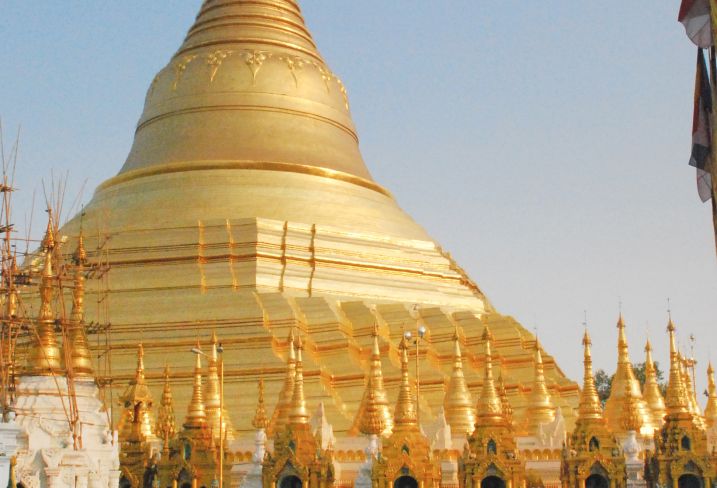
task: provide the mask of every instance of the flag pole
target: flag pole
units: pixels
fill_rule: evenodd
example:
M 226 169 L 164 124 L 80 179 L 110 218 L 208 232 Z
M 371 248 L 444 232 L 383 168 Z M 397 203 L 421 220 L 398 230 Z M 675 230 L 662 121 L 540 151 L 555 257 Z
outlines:
M 710 136 L 713 142 L 710 144 L 713 148 L 711 156 L 710 166 L 710 170 L 712 186 L 711 190 L 712 192 L 711 204 L 713 219 L 713 223 L 715 242 L 715 250 L 717 253 L 717 152 L 714 148 L 714 143 L 717 133 L 715 130 L 717 125 L 714 121 L 717 121 L 716 105 L 717 97 L 717 64 L 715 52 L 715 47 L 714 45 L 709 48 L 710 83 L 712 102 L 712 110 L 711 119 L 712 133 Z M 713 15 L 713 39 L 717 30 L 714 21 L 715 19 Z

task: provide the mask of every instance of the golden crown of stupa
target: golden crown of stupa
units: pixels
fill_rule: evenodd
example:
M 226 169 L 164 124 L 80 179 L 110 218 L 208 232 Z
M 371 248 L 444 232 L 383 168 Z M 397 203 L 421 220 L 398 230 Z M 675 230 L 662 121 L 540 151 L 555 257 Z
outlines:
M 176 411 L 184 411 L 192 395 L 194 357 L 188 353 L 199 337 L 207 351 L 212 330 L 221 338 L 225 361 L 226 408 L 238 433 L 251 431 L 258 379 L 263 378 L 267 412 L 273 412 L 285 378 L 292 328 L 302 337 L 305 398 L 311 412 L 321 401 L 337 435 L 354 430 L 367 374 L 380 361 L 385 390 L 370 408 L 387 411 L 383 398 L 395 398 L 402 378 L 399 344 L 404 330 L 415 330 L 419 322 L 428 329 L 419 349 L 421 393 L 418 409 L 423 423 L 433 420 L 444 407 L 448 422 L 471 431 L 473 398 L 484 384 L 485 349 L 484 328 L 491 327 L 492 369 L 521 426 L 551 420 L 554 408 L 562 409 L 568 426 L 573 424 L 579 391 L 520 324 L 496 312 L 475 282 L 396 202 L 389 191 L 373 180 L 362 158 L 345 85 L 321 57 L 295 0 L 232 1 L 206 0 L 178 51 L 151 81 L 129 155 L 118 175 L 100 185 L 84 211 L 59 231 L 69 238 L 62 251 L 73 250 L 82 225 L 87 262 L 108 271 L 85 284 L 85 315 L 90 328 L 96 374 L 119 395 L 134 375 L 137 343 L 144 345 L 144 380 L 157 399 L 162 394 L 164 363 L 169 362 Z M 529 403 L 538 396 L 541 402 L 532 422 Z M 463 355 L 463 369 L 456 367 L 455 350 Z

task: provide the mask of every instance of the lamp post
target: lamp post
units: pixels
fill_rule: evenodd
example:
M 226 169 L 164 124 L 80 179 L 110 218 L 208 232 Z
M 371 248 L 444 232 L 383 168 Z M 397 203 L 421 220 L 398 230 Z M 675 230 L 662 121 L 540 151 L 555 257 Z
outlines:
M 416 355 L 415 361 L 416 377 L 416 413 L 417 423 L 420 431 L 420 379 L 419 356 L 419 346 L 420 342 L 424 337 L 427 330 L 424 324 L 420 324 L 417 329 L 417 337 L 413 340 L 413 335 L 411 331 L 404 331 L 404 337 L 409 344 L 412 340 L 416 347 L 415 351 Z
M 220 342 L 216 347 L 218 355 L 219 391 L 219 398 L 220 402 L 219 407 L 219 461 L 219 473 L 218 488 L 223 488 L 223 475 L 224 453 L 224 379 L 223 352 L 223 347 Z M 198 347 L 191 348 L 191 352 L 202 355 L 208 358 L 210 357 Z

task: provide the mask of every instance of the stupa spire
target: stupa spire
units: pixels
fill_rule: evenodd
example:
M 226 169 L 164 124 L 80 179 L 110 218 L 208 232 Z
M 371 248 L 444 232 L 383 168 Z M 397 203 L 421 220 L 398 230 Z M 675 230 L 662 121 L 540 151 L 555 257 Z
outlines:
M 76 377 L 85 378 L 93 378 L 92 360 L 85 330 L 85 263 L 87 256 L 81 229 L 77 242 L 77 247 L 72 255 L 72 260 L 74 264 L 74 271 L 72 295 L 72 309 L 67 334 L 70 344 L 70 357 L 72 364 L 72 372 Z
M 163 390 L 158 413 L 156 433 L 159 438 L 163 441 L 163 448 L 165 452 L 169 452 L 169 441 L 175 436 L 177 431 L 176 426 L 176 421 L 170 382 L 170 373 L 169 366 L 165 365 L 163 376 L 164 380 Z
M 49 215 L 47 230 L 42 242 L 44 254 L 44 260 L 40 286 L 40 309 L 34 332 L 30 332 L 32 344 L 27 360 L 27 366 L 24 374 L 45 376 L 62 372 L 64 368 L 62 355 L 55 331 L 55 316 L 52 303 L 54 291 L 53 257 L 55 242 L 52 212 L 48 210 Z
M 645 433 L 652 433 L 654 427 L 651 412 L 642 396 L 641 386 L 634 373 L 629 355 L 629 347 L 627 339 L 625 322 L 621 312 L 617 322 L 618 336 L 617 347 L 618 357 L 616 371 L 612 381 L 610 395 L 606 402 L 604 414 L 610 430 L 614 433 L 626 433 L 627 420 L 625 416 L 629 409 L 636 409 L 640 423 Z
M 692 360 L 681 354 L 679 356 L 682 367 L 682 383 L 685 388 L 685 399 L 687 403 L 687 408 L 690 412 L 695 423 L 701 427 L 704 427 L 704 419 L 702 415 L 702 410 L 700 409 L 700 405 L 697 401 L 697 393 L 695 389 L 695 385 L 690 374 L 690 367 Z
M 463 365 L 460 341 L 457 326 L 453 338 L 454 347 L 453 358 L 453 367 L 447 390 L 444 399 L 444 409 L 447 421 L 451 428 L 451 432 L 455 435 L 472 432 L 475 424 L 475 415 L 471 398 L 466 382 L 463 370 Z
M 682 378 L 681 366 L 675 336 L 675 325 L 670 317 L 667 329 L 669 334 L 670 350 L 670 371 L 666 397 L 666 405 L 668 417 L 680 417 L 686 415 L 690 416 L 683 383 Z
M 547 387 L 544 374 L 544 366 L 541 352 L 539 342 L 536 337 L 534 353 L 534 378 L 528 407 L 526 413 L 525 431 L 530 434 L 536 433 L 539 429 L 541 424 L 546 424 L 552 422 L 555 416 L 554 407 L 549 393 Z
M 658 426 L 662 425 L 666 413 L 665 402 L 659 386 L 655 364 L 652 357 L 652 347 L 648 338 L 645 348 L 646 357 L 645 362 L 645 382 L 643 390 L 643 395 L 644 399 L 651 411 L 653 418 Z
M 258 386 L 258 395 L 257 404 L 254 417 L 252 421 L 252 426 L 256 429 L 260 429 L 265 430 L 269 424 L 269 420 L 266 414 L 264 400 L 264 380 L 260 376 Z
M 708 398 L 704 414 L 706 426 L 711 429 L 717 422 L 717 388 L 715 384 L 714 369 L 710 360 L 708 364 L 707 372 L 708 386 Z
M 194 378 L 192 396 L 188 407 L 187 414 L 183 427 L 186 429 L 201 429 L 207 426 L 207 421 L 206 410 L 203 396 L 202 379 L 202 367 L 201 356 L 199 353 L 195 353 L 196 358 L 195 361 Z M 197 341 L 197 348 L 199 348 L 199 341 Z
M 399 345 L 399 349 L 401 365 L 401 381 L 399 387 L 399 391 L 394 414 L 394 432 L 405 430 L 418 430 L 416 405 L 410 383 L 408 367 L 408 345 L 404 336 Z
M 219 342 L 214 330 L 211 336 L 211 346 L 208 360 L 207 375 L 207 380 L 205 392 L 205 402 L 208 426 L 211 431 L 214 438 L 218 439 L 221 431 L 226 440 L 234 440 L 233 429 L 233 425 L 230 417 L 226 409 L 222 412 L 222 408 L 219 372 Z M 223 428 L 219 428 L 223 418 Z
M 284 383 L 280 392 L 273 416 L 273 427 L 274 433 L 280 433 L 289 424 L 289 415 L 294 389 L 296 366 L 296 360 L 294 338 L 294 331 L 292 327 L 289 333 L 287 344 L 288 351 L 287 356 L 287 368 Z
M 289 424 L 293 426 L 298 425 L 303 425 L 308 424 L 310 416 L 307 409 L 304 391 L 303 364 L 303 360 L 302 356 L 303 346 L 300 336 L 297 336 L 295 343 L 296 353 L 296 363 L 294 384 L 294 388 L 289 413 Z
M 379 342 L 378 325 L 374 324 L 372 335 L 372 343 L 369 370 L 363 396 L 354 422 L 355 430 L 367 435 L 379 435 L 391 432 L 393 422 L 383 380 Z
M 498 382 L 497 387 L 499 396 L 501 400 L 501 404 L 504 417 L 508 426 L 512 428 L 513 422 L 513 408 L 509 401 L 507 393 L 502 372 L 501 373 L 498 378 Z
M 593 366 L 591 352 L 591 340 L 588 331 L 585 330 L 582 342 L 584 349 L 584 377 L 583 384 L 578 411 L 579 419 L 583 420 L 592 419 L 602 419 L 603 412 L 596 388 L 593 370 Z
M 483 333 L 482 338 L 485 343 L 485 355 L 484 378 L 481 393 L 479 396 L 476 411 L 476 426 L 484 426 L 503 423 L 505 419 L 503 415 L 502 403 L 495 386 L 493 374 L 493 369 L 491 345 L 493 338 L 488 327 L 486 326 Z
M 124 408 L 119 424 L 120 439 L 129 439 L 133 434 L 133 429 L 136 429 L 145 438 L 150 438 L 154 436 L 153 421 L 151 415 L 151 410 L 153 403 L 153 398 L 145 379 L 144 352 L 143 344 L 139 342 L 137 350 L 137 362 L 134 377 L 120 397 L 120 403 Z
M 86 252 L 84 246 L 83 234 L 81 230 L 78 239 L 77 246 L 73 254 L 74 269 L 72 303 L 72 307 L 68 332 L 68 337 L 71 349 L 70 355 L 73 374 L 78 377 L 93 378 L 93 371 L 92 362 L 86 335 L 84 319 L 84 298 L 85 272 Z

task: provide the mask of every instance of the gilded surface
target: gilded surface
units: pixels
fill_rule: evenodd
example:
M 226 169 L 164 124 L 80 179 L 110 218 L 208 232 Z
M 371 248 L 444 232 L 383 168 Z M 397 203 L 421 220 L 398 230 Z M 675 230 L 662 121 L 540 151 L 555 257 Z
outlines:
M 617 366 L 612 385 L 610 395 L 605 405 L 605 415 L 612 432 L 624 434 L 628 431 L 625 427 L 627 420 L 624 415 L 628 410 L 625 404 L 633 402 L 642 427 L 640 431 L 643 436 L 651 436 L 655 428 L 655 424 L 650 410 L 642 395 L 641 386 L 634 373 L 628 350 L 628 344 L 625 331 L 625 323 L 621 314 L 617 324 L 618 332 L 618 357 Z
M 361 157 L 344 86 L 321 58 L 294 1 L 251 2 L 214 0 L 206 2 L 178 52 L 152 82 L 130 154 L 119 175 L 100 186 L 85 210 L 83 221 L 88 268 L 94 269 L 85 285 L 85 315 L 91 334 L 92 354 L 109 360 L 94 365 L 99 377 L 119 388 L 133 377 L 134 352 L 140 335 L 145 348 L 146 382 L 159 396 L 165 359 L 170 356 L 175 407 L 183 411 L 192 399 L 192 363 L 186 353 L 196 340 L 216 329 L 224 345 L 226 409 L 239 436 L 253 430 L 251 416 L 239 414 L 255 409 L 257 378 L 264 377 L 268 411 L 273 412 L 269 433 L 288 422 L 288 414 L 279 419 L 275 405 L 287 374 L 288 331 L 300 331 L 304 344 L 303 378 L 308 411 L 322 402 L 337 435 L 349 431 L 361 402 L 362 380 L 371 368 L 361 352 L 371 349 L 369 327 L 377 321 L 386 342 L 381 364 L 388 398 L 397 395 L 400 378 L 398 346 L 401 328 L 424 322 L 432 338 L 420 349 L 421 395 L 419 406 L 422 420 L 432 422 L 443 405 L 454 369 L 454 330 L 463 330 L 463 372 L 468 392 L 477 393 L 482 386 L 484 325 L 489 325 L 495 336 L 494 361 L 499 366 L 507 398 L 519 418 L 531 399 L 534 337 L 511 318 L 496 313 L 479 287 L 439 245 L 397 205 L 389 193 L 373 181 Z M 546 354 L 545 387 L 570 426 L 579 390 Z M 81 227 L 78 216 L 61 229 L 70 238 L 61 251 L 73 249 Z

